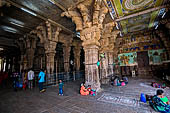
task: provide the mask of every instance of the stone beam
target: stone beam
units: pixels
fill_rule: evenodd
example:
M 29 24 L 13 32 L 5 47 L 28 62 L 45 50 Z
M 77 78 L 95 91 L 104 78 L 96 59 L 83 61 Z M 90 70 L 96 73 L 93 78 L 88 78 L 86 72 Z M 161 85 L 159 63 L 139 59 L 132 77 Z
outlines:
M 65 7 L 64 7 L 54 0 L 51 0 L 54 4 L 64 11 L 67 11 Z
M 31 9 L 29 8 L 14 2 L 9 0 L 6 0 L 6 2 L 18 8 L 24 8 L 35 13 L 37 16 L 39 18 L 45 21 L 49 21 L 55 25 L 62 28 L 62 29 L 71 34 L 73 34 L 73 32 L 67 28 L 60 24 L 56 22 L 41 15 L 37 13 Z

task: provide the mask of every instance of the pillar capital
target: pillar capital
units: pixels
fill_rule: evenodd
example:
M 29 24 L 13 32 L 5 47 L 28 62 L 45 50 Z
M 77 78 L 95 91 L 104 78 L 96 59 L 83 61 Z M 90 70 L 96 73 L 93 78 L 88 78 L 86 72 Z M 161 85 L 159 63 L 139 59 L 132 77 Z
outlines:
M 99 40 L 100 38 L 100 32 L 101 34 L 99 27 L 95 26 L 94 26 L 90 28 L 87 28 L 85 29 L 80 32 L 80 37 L 83 42 L 82 44 L 83 46 L 94 45 L 100 46 Z
M 44 44 L 45 52 L 46 54 L 51 53 L 55 53 L 56 52 L 55 48 L 56 50 L 56 45 L 57 43 L 52 41 L 48 41 Z

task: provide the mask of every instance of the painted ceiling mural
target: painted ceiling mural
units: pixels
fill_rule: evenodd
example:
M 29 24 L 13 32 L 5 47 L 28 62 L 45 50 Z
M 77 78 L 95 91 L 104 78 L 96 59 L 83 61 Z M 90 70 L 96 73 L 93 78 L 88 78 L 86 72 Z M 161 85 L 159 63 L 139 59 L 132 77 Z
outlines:
M 151 8 L 155 8 L 160 6 L 167 0 L 106 0 L 108 7 L 112 9 L 111 16 L 113 16 L 113 18 L 118 18 L 118 19 L 129 15 L 143 11 Z M 161 8 L 163 9 L 160 9 L 147 13 L 134 17 L 122 20 L 118 22 L 118 24 L 121 29 L 121 31 L 125 34 L 142 30 L 150 28 L 155 27 L 158 23 L 156 19 L 159 15 L 163 15 L 164 11 L 165 13 L 165 8 Z

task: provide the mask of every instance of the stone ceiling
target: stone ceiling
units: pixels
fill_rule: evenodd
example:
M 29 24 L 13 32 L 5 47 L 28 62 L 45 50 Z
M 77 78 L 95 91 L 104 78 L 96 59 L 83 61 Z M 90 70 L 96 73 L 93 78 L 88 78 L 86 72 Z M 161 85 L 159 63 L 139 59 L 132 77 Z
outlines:
M 55 25 L 57 25 L 61 27 L 63 29 L 64 33 L 71 33 L 75 31 L 75 24 L 69 18 L 65 17 L 61 17 L 61 13 L 65 11 L 70 7 L 74 7 L 75 3 L 82 2 L 79 0 L 0 0 L 0 47 L 5 47 L 3 48 L 10 46 L 14 46 L 15 40 L 19 38 L 28 33 L 36 27 L 41 23 L 46 21 L 49 20 L 55 23 Z M 25 9 L 33 13 L 33 14 L 27 13 L 29 12 L 22 10 Z
M 59 26 L 63 29 L 64 33 L 71 33 L 75 32 L 75 25 L 70 18 L 65 17 L 67 16 L 62 17 L 60 13 L 67 11 L 68 8 L 74 8 L 80 3 L 85 1 L 83 0 L 0 0 L 0 47 L 4 47 L 15 46 L 15 40 L 21 37 L 23 37 L 23 35 L 28 33 L 36 27 L 41 23 L 46 21 L 49 20 L 55 23 L 55 25 Z M 159 22 L 159 18 L 163 15 L 165 11 L 164 8 L 165 5 L 168 0 L 103 0 L 106 4 L 110 10 L 111 17 L 108 13 L 104 21 L 104 24 L 109 22 L 112 21 L 111 16 L 117 21 L 119 29 L 122 31 L 122 34 L 125 34 L 137 32 L 143 30 L 147 30 L 154 27 L 159 23 L 156 22 Z M 22 10 L 25 9 L 30 11 L 34 14 L 27 13 L 29 12 Z M 95 1 L 91 0 L 86 1 L 92 3 Z M 90 4 L 88 8 L 91 8 Z
M 119 29 L 121 29 L 122 32 L 120 33 L 125 34 L 137 32 L 143 30 L 148 30 L 156 27 L 159 23 L 160 18 L 161 18 L 166 11 L 166 7 L 168 0 L 106 0 L 107 4 L 110 9 L 111 14 L 116 21 L 117 21 Z

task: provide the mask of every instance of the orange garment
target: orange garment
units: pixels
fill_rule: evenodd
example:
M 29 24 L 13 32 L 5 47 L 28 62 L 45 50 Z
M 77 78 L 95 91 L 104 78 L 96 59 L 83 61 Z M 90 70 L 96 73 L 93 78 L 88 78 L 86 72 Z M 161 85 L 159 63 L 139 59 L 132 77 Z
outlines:
M 81 86 L 80 94 L 83 95 L 89 95 L 89 91 L 87 89 L 86 90 L 84 86 Z

